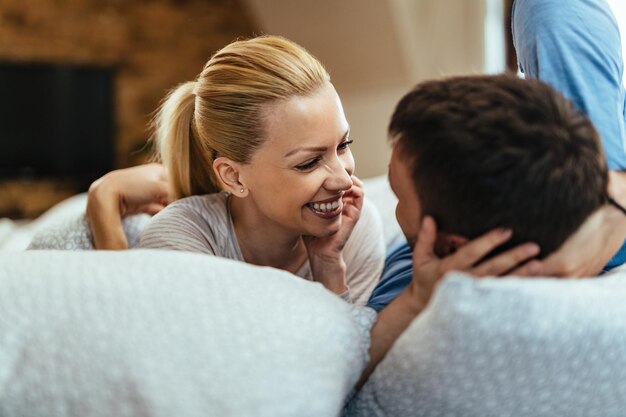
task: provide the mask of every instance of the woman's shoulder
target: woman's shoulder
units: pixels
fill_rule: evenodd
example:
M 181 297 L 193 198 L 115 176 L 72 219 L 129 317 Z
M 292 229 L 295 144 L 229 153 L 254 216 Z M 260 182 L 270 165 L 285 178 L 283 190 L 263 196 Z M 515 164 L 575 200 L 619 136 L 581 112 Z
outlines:
M 228 234 L 229 217 L 227 205 L 228 196 L 225 192 L 213 194 L 187 197 L 173 202 L 155 216 L 143 231 L 140 244 L 141 247 L 176 249 L 219 254 L 220 241 Z
M 173 202 L 165 208 L 162 212 L 174 210 L 205 211 L 208 209 L 211 211 L 227 211 L 228 193 L 224 192 L 216 193 L 201 195 L 196 195 L 182 198 Z
M 228 210 L 227 206 L 228 198 L 228 193 L 215 193 L 213 194 L 201 195 L 182 198 L 170 204 L 166 207 L 154 217 L 151 223 L 170 222 L 174 219 L 177 219 L 184 223 L 195 222 L 214 224 L 219 224 L 228 220 Z

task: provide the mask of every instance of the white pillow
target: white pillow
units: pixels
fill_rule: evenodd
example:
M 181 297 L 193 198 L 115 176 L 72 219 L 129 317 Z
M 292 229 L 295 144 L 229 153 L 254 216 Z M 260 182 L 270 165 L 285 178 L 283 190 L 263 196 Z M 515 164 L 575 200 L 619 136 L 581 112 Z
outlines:
M 383 175 L 363 180 L 366 199 L 373 203 L 378 210 L 383 224 L 384 239 L 387 246 L 395 239 L 403 235 L 396 218 L 395 213 L 397 202 L 397 198 L 391 189 L 387 175 Z
M 36 231 L 33 235 L 27 249 L 32 250 L 90 250 L 95 248 L 93 234 L 86 213 L 80 212 L 71 217 L 60 218 L 55 221 L 48 221 L 44 227 L 38 227 Z M 147 214 L 137 214 L 128 216 L 122 218 L 122 227 L 127 239 L 129 248 L 136 248 L 139 244 L 141 233 L 146 225 L 151 220 L 151 216 Z
M 503 416 L 530 417 L 574 417 L 581 416 L 624 417 L 626 409 L 626 273 L 619 271 L 602 278 L 581 280 L 533 279 L 495 279 L 475 280 L 460 274 L 451 274 L 440 286 L 432 302 L 399 339 L 359 394 L 346 409 L 345 416 L 428 416 L 499 417 Z
M 5 225 L 9 225 L 8 232 L 0 242 L 0 250 L 4 250 L 21 251 L 27 248 L 33 237 L 33 236 L 64 223 L 70 223 L 84 215 L 87 199 L 87 193 L 82 193 L 71 197 L 57 204 L 36 219 L 28 222 L 23 221 L 17 222 L 12 222 L 8 219 L 0 219 L 0 226 Z
M 5 416 L 226 416 L 338 416 L 345 398 L 365 365 L 373 314 L 371 310 L 353 307 L 319 285 L 271 268 L 262 268 L 211 256 L 178 252 L 140 250 L 119 252 L 95 251 L 82 252 L 52 251 L 0 252 L 0 415 Z

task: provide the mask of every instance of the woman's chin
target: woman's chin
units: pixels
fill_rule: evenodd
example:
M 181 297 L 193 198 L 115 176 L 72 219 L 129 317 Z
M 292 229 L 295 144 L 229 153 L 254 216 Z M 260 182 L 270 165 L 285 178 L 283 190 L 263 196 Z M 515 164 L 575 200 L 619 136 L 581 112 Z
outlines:
M 339 218 L 337 222 L 324 228 L 318 228 L 315 232 L 310 234 L 318 238 L 326 238 L 331 236 L 335 234 L 340 230 L 341 226 L 341 219 Z

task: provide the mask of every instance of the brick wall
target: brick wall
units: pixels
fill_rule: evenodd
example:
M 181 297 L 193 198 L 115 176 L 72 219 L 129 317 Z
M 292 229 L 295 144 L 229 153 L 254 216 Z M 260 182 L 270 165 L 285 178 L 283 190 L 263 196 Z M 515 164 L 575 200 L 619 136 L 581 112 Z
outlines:
M 64 63 L 114 66 L 117 71 L 115 90 L 116 132 L 116 163 L 120 168 L 145 161 L 146 151 L 142 152 L 147 136 L 146 126 L 150 116 L 168 89 L 181 82 L 193 79 L 213 52 L 236 38 L 250 36 L 257 31 L 239 0 L 3 0 L 0 4 L 0 60 Z M 0 215 L 11 212 L 15 216 L 33 216 L 66 195 L 53 198 L 54 192 L 45 192 L 46 200 L 38 208 L 20 209 L 20 184 L 0 183 Z M 23 194 L 42 187 L 50 191 L 54 186 L 22 184 Z

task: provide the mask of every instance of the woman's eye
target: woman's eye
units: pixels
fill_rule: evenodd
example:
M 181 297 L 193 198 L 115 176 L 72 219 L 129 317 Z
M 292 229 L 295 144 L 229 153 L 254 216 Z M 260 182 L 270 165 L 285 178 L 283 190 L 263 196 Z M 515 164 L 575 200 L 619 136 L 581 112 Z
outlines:
M 319 163 L 320 159 L 321 158 L 316 158 L 314 159 L 309 161 L 304 163 L 305 164 L 297 165 L 295 168 L 301 171 L 305 171 L 309 170 L 313 168 Z
M 337 149 L 341 151 L 345 150 L 350 147 L 348 146 L 353 143 L 353 140 L 347 140 L 339 144 Z

